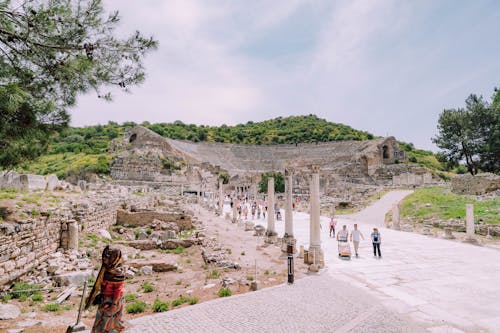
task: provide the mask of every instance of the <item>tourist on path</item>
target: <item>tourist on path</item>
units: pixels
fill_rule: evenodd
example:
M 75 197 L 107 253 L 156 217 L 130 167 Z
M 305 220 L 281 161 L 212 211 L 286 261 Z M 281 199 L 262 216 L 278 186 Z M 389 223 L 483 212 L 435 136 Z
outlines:
M 329 236 L 334 238 L 335 236 L 335 230 L 336 224 L 337 222 L 335 221 L 333 217 L 330 220 L 329 224 L 330 228 L 330 231 Z
M 86 300 L 85 309 L 87 309 L 94 304 L 98 305 L 96 317 L 92 329 L 91 333 L 118 333 L 124 331 L 125 327 L 122 318 L 124 303 L 124 282 L 125 278 L 121 251 L 118 249 L 112 249 L 107 245 L 102 254 L 102 264 L 96 280 L 91 292 Z
M 347 242 L 348 238 L 348 233 L 349 235 L 346 225 L 343 225 L 342 230 L 340 230 L 337 234 L 337 241 Z
M 357 224 L 354 224 L 354 230 L 351 232 L 350 239 L 353 243 L 356 257 L 358 257 L 358 250 L 359 246 L 360 238 L 364 240 L 364 236 L 363 235 L 357 228 Z M 380 247 L 379 250 L 380 252 Z
M 373 246 L 374 256 L 376 257 L 378 250 L 378 255 L 380 259 L 381 257 L 380 245 L 381 243 L 381 236 L 377 228 L 374 228 L 372 233 L 371 236 Z

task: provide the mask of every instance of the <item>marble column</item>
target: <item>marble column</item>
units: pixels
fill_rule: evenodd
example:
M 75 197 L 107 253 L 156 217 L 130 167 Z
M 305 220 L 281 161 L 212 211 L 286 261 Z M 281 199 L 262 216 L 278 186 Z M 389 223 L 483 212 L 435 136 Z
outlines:
M 76 220 L 71 220 L 67 222 L 68 230 L 68 242 L 67 249 L 74 249 L 78 250 L 78 245 L 79 235 L 78 224 Z
M 257 183 L 253 183 L 252 185 L 253 191 L 253 199 L 254 201 L 258 201 L 258 185 Z
M 475 240 L 475 236 L 474 217 L 474 208 L 473 204 L 466 204 L 466 240 L 473 241 Z
M 394 203 L 392 209 L 392 228 L 395 230 L 400 230 L 400 212 L 398 203 Z
M 320 190 L 319 171 L 319 167 L 312 167 L 312 173 L 310 187 L 310 235 L 309 256 L 314 258 L 314 260 L 309 262 L 312 264 L 315 263 L 321 266 L 322 260 L 321 238 L 320 231 Z
M 219 212 L 220 216 L 223 216 L 224 196 L 223 185 L 223 180 L 221 179 L 219 179 Z
M 293 218 L 292 203 L 293 199 L 292 194 L 292 174 L 291 170 L 285 170 L 285 192 L 286 196 L 285 201 L 285 233 L 284 238 L 289 238 L 293 239 Z
M 274 178 L 269 176 L 268 181 L 268 188 L 267 209 L 267 230 L 266 235 L 269 236 L 274 236 L 276 235 L 275 226 L 275 222 L 274 201 Z

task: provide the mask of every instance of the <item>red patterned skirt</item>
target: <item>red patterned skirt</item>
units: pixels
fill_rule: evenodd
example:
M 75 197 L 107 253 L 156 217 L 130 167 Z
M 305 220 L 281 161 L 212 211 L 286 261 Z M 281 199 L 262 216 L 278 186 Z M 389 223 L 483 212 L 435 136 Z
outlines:
M 125 330 L 126 327 L 122 319 L 124 303 L 124 282 L 116 282 L 102 281 L 101 292 L 103 295 L 102 303 L 98 305 L 97 313 L 94 324 L 91 333 L 119 333 Z

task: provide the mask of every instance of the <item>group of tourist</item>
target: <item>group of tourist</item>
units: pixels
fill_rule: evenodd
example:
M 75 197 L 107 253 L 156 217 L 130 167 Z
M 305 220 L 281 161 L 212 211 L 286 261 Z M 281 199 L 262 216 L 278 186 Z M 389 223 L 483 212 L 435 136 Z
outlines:
M 329 237 L 337 238 L 335 239 L 339 242 L 348 242 L 349 239 L 353 243 L 355 255 L 357 257 L 359 256 L 358 252 L 359 248 L 360 239 L 364 240 L 364 236 L 358 228 L 357 224 L 353 225 L 354 229 L 350 232 L 348 230 L 346 225 L 343 225 L 341 230 L 339 230 L 335 235 L 336 224 L 337 226 L 337 221 L 332 217 L 329 223 Z M 377 228 L 373 228 L 373 231 L 370 236 L 372 241 L 373 249 L 374 256 L 381 258 L 381 252 L 380 248 L 381 242 L 381 237 L 380 233 Z

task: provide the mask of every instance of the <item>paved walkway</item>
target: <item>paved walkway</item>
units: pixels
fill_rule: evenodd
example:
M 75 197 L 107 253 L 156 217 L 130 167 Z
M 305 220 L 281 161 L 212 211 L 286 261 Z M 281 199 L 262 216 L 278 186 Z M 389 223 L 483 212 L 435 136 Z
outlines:
M 328 236 L 328 218 L 322 218 L 322 243 L 328 268 L 319 276 L 313 276 L 297 281 L 293 286 L 283 285 L 255 292 L 212 301 L 156 315 L 141 317 L 130 322 L 134 325 L 127 332 L 261 332 L 419 332 L 425 329 L 429 332 L 500 332 L 500 251 L 467 244 L 381 228 L 383 259 L 373 259 L 370 240 L 360 242 L 360 259 L 345 261 L 338 259 L 336 242 Z M 386 195 L 372 206 L 362 212 L 341 218 L 339 225 L 346 224 L 351 228 L 356 221 L 367 240 L 373 226 L 382 227 L 385 213 L 410 191 L 395 191 Z M 296 213 L 294 217 L 294 232 L 299 244 L 308 246 L 309 230 L 308 214 Z M 276 222 L 278 234 L 283 234 L 284 222 Z
M 336 281 L 326 273 L 319 276 L 307 277 L 297 281 L 292 285 L 283 285 L 260 290 L 255 292 L 215 300 L 184 308 L 155 315 L 142 317 L 131 321 L 135 327 L 126 331 L 132 333 L 182 332 L 209 332 L 226 333 L 243 332 L 268 333 L 327 332 L 423 332 L 424 330 L 411 323 L 408 319 L 379 305 L 376 299 L 344 282 Z

